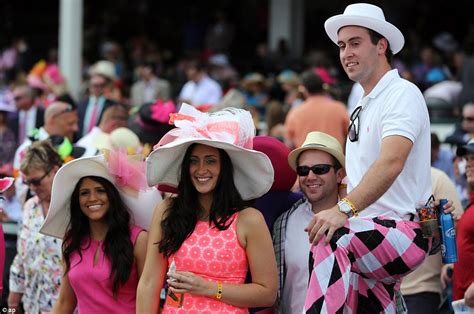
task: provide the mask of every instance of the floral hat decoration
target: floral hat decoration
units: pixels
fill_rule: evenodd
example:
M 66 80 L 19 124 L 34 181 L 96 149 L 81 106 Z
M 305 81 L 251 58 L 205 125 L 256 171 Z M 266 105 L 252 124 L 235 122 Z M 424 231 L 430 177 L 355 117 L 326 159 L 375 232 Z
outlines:
M 148 229 L 154 209 L 162 199 L 160 192 L 155 188 L 149 188 L 146 183 L 144 160 L 141 155 L 127 155 L 124 149 L 116 151 L 105 151 L 104 154 L 91 157 L 79 158 L 71 161 L 60 168 L 54 178 L 53 183 L 50 207 L 45 221 L 40 230 L 41 233 L 59 238 L 63 238 L 69 224 L 70 218 L 70 205 L 72 192 L 81 178 L 88 176 L 94 176 L 101 177 L 106 179 L 116 186 L 122 199 L 129 209 L 132 217 L 131 223 L 142 228 Z
M 270 160 L 267 155 L 253 149 L 253 141 L 256 131 L 251 114 L 246 110 L 229 107 L 223 110 L 210 113 L 202 112 L 187 104 L 183 103 L 178 113 L 171 114 L 170 122 L 177 127 L 165 134 L 148 157 L 146 161 L 146 172 L 148 184 L 153 187 L 159 184 L 177 187 L 181 165 L 186 151 L 190 145 L 197 143 L 225 150 L 231 159 L 234 170 L 234 183 L 243 200 L 249 200 L 262 196 L 271 188 L 274 178 L 274 171 Z

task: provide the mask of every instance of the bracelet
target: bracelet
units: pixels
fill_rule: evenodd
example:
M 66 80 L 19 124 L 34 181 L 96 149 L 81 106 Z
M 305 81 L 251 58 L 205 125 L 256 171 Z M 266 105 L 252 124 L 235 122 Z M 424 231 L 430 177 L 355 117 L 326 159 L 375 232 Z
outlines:
M 340 201 L 343 201 L 347 203 L 349 205 L 350 205 L 352 213 L 353 213 L 353 216 L 357 216 L 358 215 L 358 211 L 354 204 L 349 200 L 346 198 L 344 198 Z
M 215 295 L 215 297 L 218 301 L 219 300 L 222 298 L 223 287 L 221 282 L 217 282 L 217 291 Z

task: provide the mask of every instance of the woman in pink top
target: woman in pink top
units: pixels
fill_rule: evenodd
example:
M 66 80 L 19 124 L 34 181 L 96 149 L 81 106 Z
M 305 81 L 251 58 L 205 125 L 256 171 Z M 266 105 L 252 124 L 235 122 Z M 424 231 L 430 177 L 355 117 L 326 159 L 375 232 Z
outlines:
M 148 227 L 151 211 L 145 209 L 155 206 L 161 199 L 159 192 L 155 189 L 147 189 L 145 180 L 143 162 L 131 163 L 125 153 L 109 152 L 106 156 L 102 155 L 88 158 L 77 159 L 68 163 L 59 170 L 53 183 L 51 207 L 46 220 L 41 229 L 42 233 L 58 237 L 64 237 L 62 248 L 64 267 L 64 275 L 61 282 L 59 301 L 54 305 L 53 313 L 73 313 L 76 307 L 79 313 L 135 313 L 136 289 L 143 268 L 146 252 L 147 232 L 143 229 Z
M 156 208 L 151 225 L 144 271 L 137 290 L 137 313 L 156 313 L 159 302 L 159 293 L 164 285 L 167 276 L 168 291 L 162 313 L 248 313 L 248 307 L 270 306 L 275 302 L 277 283 L 276 264 L 270 235 L 262 214 L 254 208 L 246 206 L 244 201 L 259 197 L 269 190 L 273 182 L 273 168 L 266 154 L 252 150 L 252 142 L 255 130 L 251 116 L 247 111 L 233 108 L 209 114 L 202 113 L 184 103 L 179 113 L 172 116 L 177 128 L 167 133 L 147 159 L 147 177 L 149 185 L 166 184 L 177 187 L 177 196 L 167 199 Z M 252 276 L 252 283 L 244 283 L 248 268 Z

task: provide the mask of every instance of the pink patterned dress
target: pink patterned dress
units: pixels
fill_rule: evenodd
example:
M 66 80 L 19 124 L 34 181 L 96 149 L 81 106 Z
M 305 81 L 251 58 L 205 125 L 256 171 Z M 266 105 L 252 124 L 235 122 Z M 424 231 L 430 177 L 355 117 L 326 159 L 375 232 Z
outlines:
M 243 284 L 248 270 L 248 263 L 245 249 L 240 245 L 236 231 L 236 224 L 238 213 L 231 216 L 232 222 L 230 226 L 227 230 L 221 231 L 207 222 L 203 221 L 198 222 L 191 236 L 184 241 L 180 249 L 168 259 L 169 266 L 174 259 L 177 271 L 189 271 L 208 280 L 225 283 Z M 163 313 L 186 313 L 190 314 L 225 313 L 248 313 L 248 309 L 236 307 L 217 300 L 213 298 L 204 297 L 185 293 L 182 308 L 173 307 L 165 302 Z

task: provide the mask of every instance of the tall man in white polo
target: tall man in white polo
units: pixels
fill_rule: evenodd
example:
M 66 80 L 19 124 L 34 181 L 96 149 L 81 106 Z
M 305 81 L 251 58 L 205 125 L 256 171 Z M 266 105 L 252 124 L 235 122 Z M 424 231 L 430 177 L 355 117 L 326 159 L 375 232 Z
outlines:
M 401 78 L 396 70 L 392 70 L 390 63 L 391 56 L 401 50 L 404 44 L 404 37 L 396 27 L 386 21 L 382 10 L 378 6 L 362 3 L 348 5 L 343 14 L 331 17 L 325 23 L 326 32 L 332 41 L 338 45 L 341 64 L 350 79 L 361 84 L 365 94 L 351 116 L 348 140 L 346 144 L 346 169 L 348 177 L 348 195 L 335 206 L 316 215 L 308 227 L 314 260 L 314 265 L 305 302 L 305 313 L 395 313 L 395 294 L 400 287 L 400 278 L 422 263 L 431 245 L 431 239 L 424 239 L 415 216 L 416 201 L 427 200 L 431 194 L 430 165 L 430 124 L 427 108 L 420 90 L 413 84 Z

